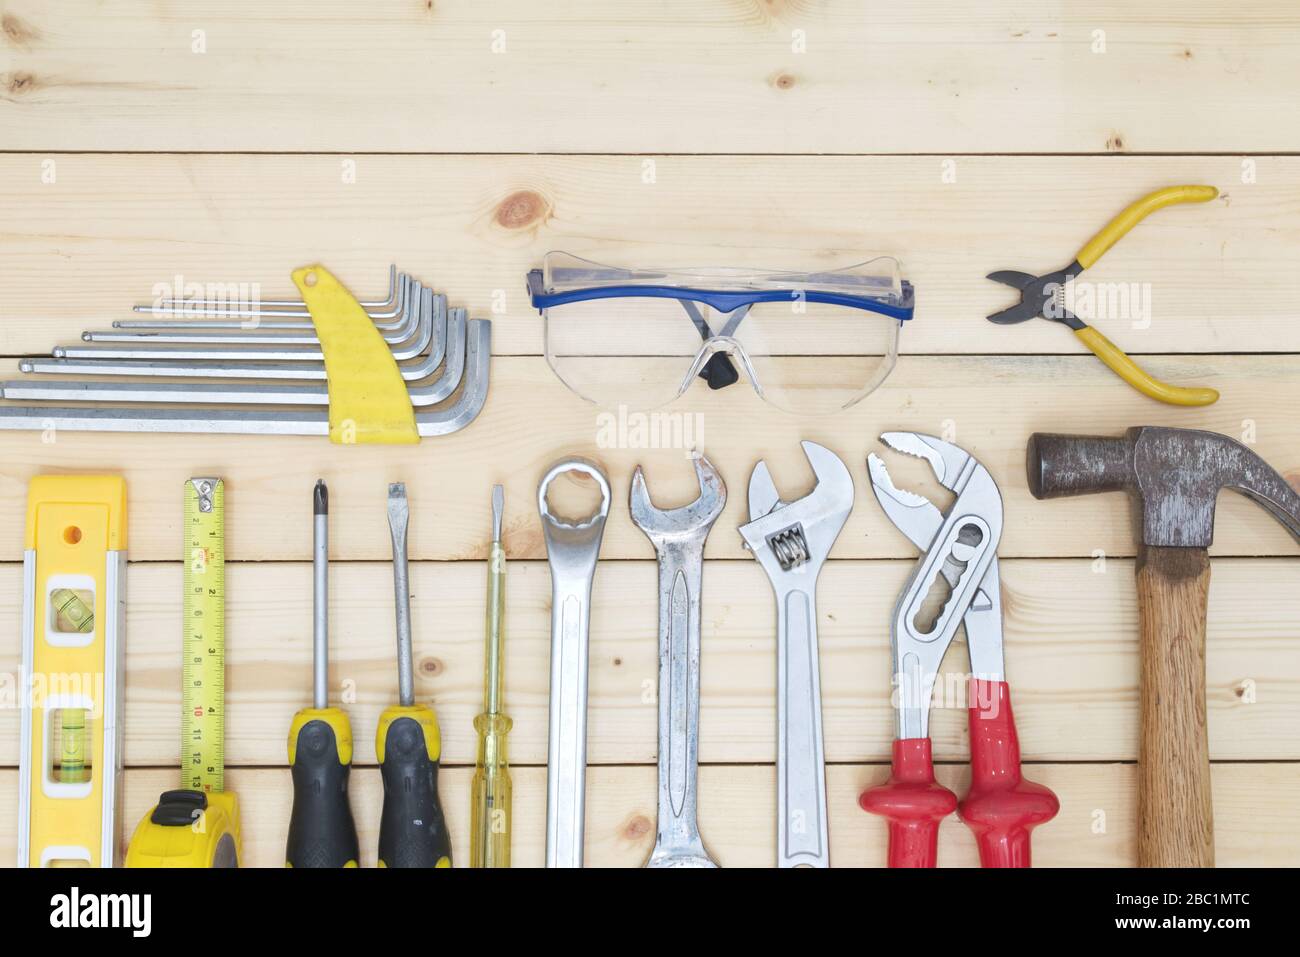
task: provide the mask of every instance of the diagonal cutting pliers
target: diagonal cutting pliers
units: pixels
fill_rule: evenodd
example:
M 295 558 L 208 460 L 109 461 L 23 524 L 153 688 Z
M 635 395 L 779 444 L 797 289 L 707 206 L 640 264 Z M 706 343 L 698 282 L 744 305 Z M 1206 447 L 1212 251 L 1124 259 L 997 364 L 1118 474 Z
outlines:
M 1209 201 L 1219 195 L 1216 187 L 1200 185 L 1182 185 L 1157 190 L 1132 203 L 1083 246 L 1073 262 L 1062 269 L 1040 276 L 1009 270 L 991 272 L 987 278 L 1018 289 L 1021 297 L 1017 304 L 987 317 L 989 321 L 1000 324 L 1013 324 L 1040 317 L 1065 324 L 1106 365 L 1135 389 L 1158 401 L 1180 406 L 1204 406 L 1216 401 L 1220 394 L 1212 388 L 1187 388 L 1172 385 L 1153 378 L 1105 336 L 1070 312 L 1065 306 L 1065 285 L 1093 264 L 1135 225 L 1152 212 L 1173 204 Z
M 1060 805 L 1051 790 L 1021 777 L 1019 745 L 1004 670 L 1000 582 L 996 552 L 1004 519 L 1000 492 L 988 471 L 962 448 L 934 437 L 908 432 L 886 432 L 880 440 L 893 449 L 925 459 L 942 485 L 957 494 L 946 514 L 923 496 L 895 487 L 882 460 L 873 453 L 867 457 L 872 489 L 885 514 L 923 552 L 897 602 L 891 627 L 891 647 L 899 708 L 889 781 L 861 793 L 861 808 L 889 819 L 889 867 L 935 867 L 939 822 L 955 809 L 975 835 L 983 867 L 1029 867 L 1031 830 L 1054 817 Z M 939 669 L 958 628 L 964 621 L 971 667 L 967 690 L 972 785 L 962 801 L 934 779 L 928 724 L 930 702 Z M 936 588 L 948 590 L 948 598 L 930 622 L 931 592 Z

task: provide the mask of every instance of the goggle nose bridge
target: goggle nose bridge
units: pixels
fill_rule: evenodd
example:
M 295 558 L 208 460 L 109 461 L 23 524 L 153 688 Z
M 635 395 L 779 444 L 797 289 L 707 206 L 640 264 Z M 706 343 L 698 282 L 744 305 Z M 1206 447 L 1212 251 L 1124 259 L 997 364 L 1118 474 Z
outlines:
M 730 359 L 731 355 L 738 355 L 749 379 L 760 396 L 763 392 L 744 348 L 732 335 L 749 312 L 753 303 L 743 304 L 724 314 L 727 318 L 721 330 L 715 334 L 695 301 L 680 298 L 679 302 L 704 341 L 679 389 L 679 396 L 687 390 L 693 377 L 698 376 L 706 381 L 710 389 L 715 391 L 737 383 L 740 377 Z
M 684 394 L 696 376 L 705 379 L 711 390 L 718 390 L 739 382 L 739 375 L 731 361 L 732 357 L 738 358 L 746 376 L 761 397 L 764 392 L 744 346 L 731 335 L 711 335 L 702 345 L 680 385 L 678 395 Z

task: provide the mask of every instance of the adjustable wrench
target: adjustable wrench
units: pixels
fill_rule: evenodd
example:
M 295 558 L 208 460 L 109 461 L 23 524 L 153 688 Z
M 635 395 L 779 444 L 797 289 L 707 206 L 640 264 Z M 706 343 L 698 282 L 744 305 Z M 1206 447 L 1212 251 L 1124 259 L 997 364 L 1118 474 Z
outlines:
M 815 443 L 803 440 L 802 447 L 818 481 L 812 493 L 790 504 L 781 501 L 764 460 L 759 462 L 752 473 L 748 491 L 751 522 L 739 528 L 744 543 L 767 572 L 776 594 L 777 616 L 778 753 L 777 757 L 778 867 L 829 867 L 829 855 L 815 599 L 817 576 L 852 507 L 854 490 L 849 470 L 835 454 Z
M 552 621 L 548 759 L 546 867 L 582 867 L 584 834 L 588 659 L 591 590 L 611 496 L 607 478 L 595 463 L 572 457 L 554 464 L 539 484 L 538 500 L 552 581 Z M 559 475 L 571 472 L 586 475 L 597 483 L 602 501 L 594 513 L 576 523 L 565 522 L 551 514 L 547 499 L 550 483 Z
M 700 624 L 704 540 L 726 503 L 726 488 L 718 472 L 701 453 L 694 460 L 701 493 L 693 503 L 673 510 L 659 510 L 651 502 L 640 466 L 634 471 L 629 498 L 632 519 L 655 546 L 658 560 L 659 602 L 658 744 L 658 801 L 656 842 L 646 866 L 654 868 L 684 867 L 711 868 L 718 866 L 705 849 L 696 820 L 701 635 Z

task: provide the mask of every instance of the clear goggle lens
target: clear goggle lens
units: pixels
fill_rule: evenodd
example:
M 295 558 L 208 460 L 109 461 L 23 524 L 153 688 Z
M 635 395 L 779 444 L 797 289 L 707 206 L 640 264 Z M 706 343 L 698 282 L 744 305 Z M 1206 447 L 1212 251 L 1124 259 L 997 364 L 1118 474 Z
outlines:
M 549 306 L 544 310 L 546 358 L 556 373 L 573 392 L 601 406 L 649 409 L 668 403 L 690 388 L 708 362 L 716 377 L 718 363 L 728 363 L 741 379 L 749 379 L 766 402 L 797 414 L 827 414 L 849 407 L 876 388 L 893 367 L 897 353 L 900 321 L 853 307 L 811 302 L 792 294 L 790 301 L 760 302 L 726 313 L 689 299 L 632 296 L 605 298 Z

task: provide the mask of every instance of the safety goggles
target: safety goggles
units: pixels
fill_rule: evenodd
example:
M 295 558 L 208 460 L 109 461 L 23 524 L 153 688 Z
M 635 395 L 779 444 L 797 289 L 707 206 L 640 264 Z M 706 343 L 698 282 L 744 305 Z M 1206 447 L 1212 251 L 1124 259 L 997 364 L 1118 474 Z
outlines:
M 842 269 L 820 272 L 766 271 L 726 268 L 656 270 L 609 267 L 557 251 L 545 255 L 542 268 L 527 273 L 531 302 L 545 319 L 545 356 L 558 377 L 576 394 L 603 407 L 656 408 L 682 395 L 699 376 L 715 391 L 737 383 L 742 371 L 762 398 L 782 410 L 800 414 L 836 412 L 861 400 L 882 382 L 895 364 L 901 325 L 914 314 L 914 289 L 901 275 L 898 260 L 882 257 Z

